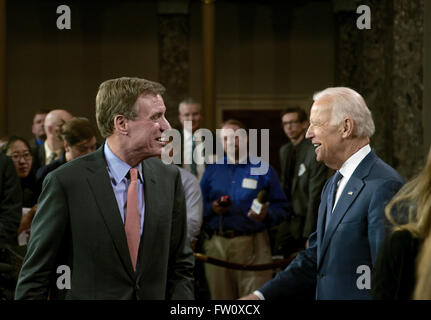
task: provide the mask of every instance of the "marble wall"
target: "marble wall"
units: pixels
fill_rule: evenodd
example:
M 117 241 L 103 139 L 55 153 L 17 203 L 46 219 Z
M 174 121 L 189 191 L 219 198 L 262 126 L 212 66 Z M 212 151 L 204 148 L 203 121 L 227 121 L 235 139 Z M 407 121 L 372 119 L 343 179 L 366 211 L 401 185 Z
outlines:
M 418 172 L 424 163 L 422 109 L 423 101 L 423 50 L 424 0 L 370 0 L 363 3 L 371 8 L 371 30 L 359 30 L 356 26 L 356 20 L 359 15 L 352 11 L 340 11 L 335 13 L 336 21 L 336 84 L 351 87 L 359 91 L 363 95 L 373 114 L 376 127 L 376 132 L 372 139 L 372 144 L 378 155 L 395 168 L 404 178 L 409 179 Z
M 189 15 L 185 14 L 158 14 L 159 26 L 159 80 L 166 88 L 164 99 L 167 110 L 167 118 L 172 127 L 179 127 L 178 114 L 178 102 L 187 97 L 189 90 L 189 40 L 190 36 Z

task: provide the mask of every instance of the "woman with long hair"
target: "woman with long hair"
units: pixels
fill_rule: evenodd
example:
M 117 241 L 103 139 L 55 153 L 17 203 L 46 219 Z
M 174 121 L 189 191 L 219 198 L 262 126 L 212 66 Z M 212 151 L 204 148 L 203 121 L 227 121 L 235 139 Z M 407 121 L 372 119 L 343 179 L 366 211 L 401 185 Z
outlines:
M 373 299 L 394 299 L 398 300 L 411 299 L 426 300 L 431 299 L 431 150 L 429 151 L 425 167 L 414 179 L 407 183 L 387 205 L 385 211 L 386 216 L 393 226 L 392 232 L 386 237 L 381 246 L 373 273 L 372 284 L 372 291 Z
M 37 183 L 35 174 L 32 167 L 33 165 L 33 159 L 30 146 L 26 139 L 16 136 L 12 136 L 7 142 L 4 147 L 4 153 L 12 159 L 19 178 L 23 195 L 23 216 L 18 231 L 18 243 L 21 245 L 25 245 L 28 241 L 30 233 L 30 225 L 37 208 L 37 202 L 40 191 L 40 187 Z

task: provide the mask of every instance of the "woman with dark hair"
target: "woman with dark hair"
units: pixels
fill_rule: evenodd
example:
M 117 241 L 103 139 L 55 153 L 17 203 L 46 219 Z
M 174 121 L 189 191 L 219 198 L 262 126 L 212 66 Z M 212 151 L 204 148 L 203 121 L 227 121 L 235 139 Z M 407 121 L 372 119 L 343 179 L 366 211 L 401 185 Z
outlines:
M 28 242 L 30 225 L 33 216 L 37 208 L 37 200 L 40 193 L 40 187 L 36 182 L 35 172 L 32 169 L 33 159 L 29 143 L 23 138 L 15 136 L 11 136 L 4 147 L 4 153 L 12 159 L 19 178 L 23 195 L 23 217 L 18 232 L 18 241 L 21 246 Z

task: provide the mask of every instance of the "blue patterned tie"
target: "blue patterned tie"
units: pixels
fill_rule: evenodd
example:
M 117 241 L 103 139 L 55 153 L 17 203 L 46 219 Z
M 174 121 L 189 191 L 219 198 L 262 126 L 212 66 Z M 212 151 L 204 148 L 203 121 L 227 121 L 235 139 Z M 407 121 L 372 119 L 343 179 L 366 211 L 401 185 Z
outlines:
M 327 210 L 326 215 L 325 232 L 327 228 L 331 217 L 332 211 L 334 204 L 338 187 L 338 183 L 343 176 L 339 171 L 336 171 L 336 172 L 332 180 L 329 191 L 327 201 Z

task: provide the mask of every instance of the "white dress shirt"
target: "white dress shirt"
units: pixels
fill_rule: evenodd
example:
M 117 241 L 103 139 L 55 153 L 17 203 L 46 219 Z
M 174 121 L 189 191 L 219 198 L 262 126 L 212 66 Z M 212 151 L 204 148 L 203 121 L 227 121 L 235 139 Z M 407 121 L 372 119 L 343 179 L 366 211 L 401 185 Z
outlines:
M 370 151 L 371 153 L 371 148 L 369 144 L 363 147 L 345 161 L 342 166 L 338 171 L 344 176 L 339 182 L 333 209 L 334 210 L 341 195 L 345 187 L 353 173 L 361 162 L 367 156 Z

